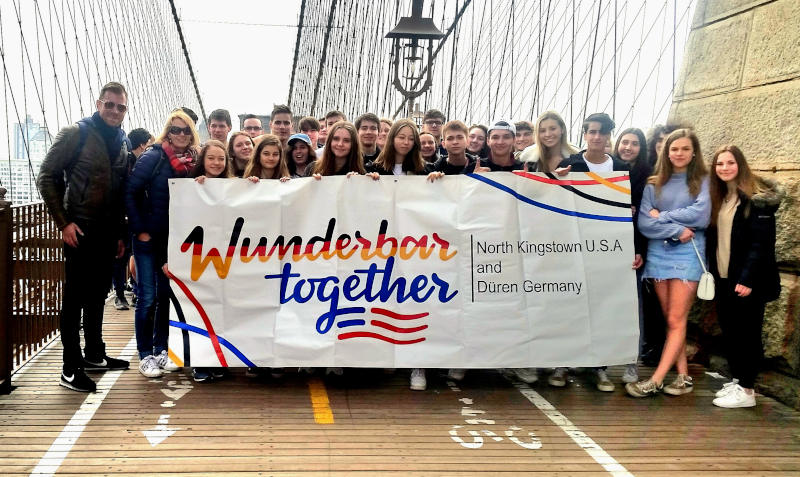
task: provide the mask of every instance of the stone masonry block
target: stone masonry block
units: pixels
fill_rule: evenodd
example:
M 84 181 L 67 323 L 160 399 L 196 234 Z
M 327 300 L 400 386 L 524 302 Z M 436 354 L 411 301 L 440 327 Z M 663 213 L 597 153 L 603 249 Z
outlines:
M 742 82 L 745 87 L 800 76 L 800 1 L 794 0 L 781 0 L 770 4 L 762 6 L 754 10 Z
M 703 8 L 703 22 L 706 23 L 714 21 L 727 16 L 733 15 L 769 2 L 770 0 L 707 0 L 698 2 L 697 9 L 701 8 L 701 3 Z
M 729 142 L 738 145 L 749 159 L 751 165 L 758 169 L 784 168 L 788 169 L 797 168 L 800 143 L 800 79 L 723 94 L 673 103 L 669 117 L 669 121 L 685 121 L 694 125 L 701 141 L 704 155 L 710 158 L 716 148 Z
M 682 70 L 676 96 L 681 97 L 707 93 L 735 90 L 740 86 L 741 73 L 744 63 L 752 12 L 748 12 L 692 31 L 684 55 Z
M 777 358 L 778 362 L 789 371 L 796 375 L 800 375 L 800 278 L 795 275 L 782 274 L 782 291 L 780 297 L 767 305 L 762 336 L 763 341 L 765 358 L 774 360 Z

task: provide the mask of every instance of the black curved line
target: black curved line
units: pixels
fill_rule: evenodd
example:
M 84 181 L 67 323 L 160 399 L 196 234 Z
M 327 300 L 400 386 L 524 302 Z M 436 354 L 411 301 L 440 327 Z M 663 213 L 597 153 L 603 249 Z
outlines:
M 572 192 L 581 197 L 591 201 L 615 207 L 626 208 L 630 209 L 631 205 L 628 203 L 624 203 L 605 199 L 589 195 L 577 189 L 570 185 L 558 184 L 561 187 Z M 561 180 L 552 173 L 546 173 L 546 176 L 554 180 Z
M 187 367 L 191 367 L 190 360 L 190 348 L 189 331 L 181 328 L 183 344 L 184 366 Z M 170 288 L 170 300 L 172 303 L 180 322 L 186 324 L 186 321 L 181 306 L 172 290 Z

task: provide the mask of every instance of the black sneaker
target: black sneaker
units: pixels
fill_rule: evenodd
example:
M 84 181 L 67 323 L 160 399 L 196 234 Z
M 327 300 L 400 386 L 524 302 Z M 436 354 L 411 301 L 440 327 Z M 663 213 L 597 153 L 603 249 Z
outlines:
M 115 299 L 115 308 L 118 310 L 129 310 L 129 305 L 125 297 L 123 295 L 122 297 L 118 296 Z
M 104 356 L 97 361 L 86 359 L 84 359 L 84 369 L 87 371 L 96 371 L 119 370 L 124 370 L 129 368 L 129 362 L 124 360 Z
M 192 371 L 193 380 L 196 382 L 205 382 L 212 381 L 213 377 L 207 368 L 193 368 Z
M 81 392 L 96 392 L 96 383 L 90 379 L 82 369 L 76 369 L 78 370 L 62 371 L 60 379 L 60 385 L 73 390 Z

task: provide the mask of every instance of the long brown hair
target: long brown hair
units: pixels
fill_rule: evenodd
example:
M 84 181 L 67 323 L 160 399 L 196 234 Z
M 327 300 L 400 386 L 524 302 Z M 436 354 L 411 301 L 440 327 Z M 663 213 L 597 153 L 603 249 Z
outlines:
M 695 133 L 690 129 L 676 129 L 665 139 L 654 169 L 654 174 L 648 178 L 648 184 L 654 184 L 656 196 L 660 194 L 662 186 L 669 180 L 673 173 L 674 168 L 669 158 L 669 150 L 672 143 L 676 140 L 682 138 L 687 138 L 691 141 L 693 152 L 692 158 L 687 167 L 686 175 L 686 179 L 690 195 L 695 196 L 699 194 L 703 179 L 708 175 L 708 169 L 703 159 L 699 141 Z
M 362 175 L 366 173 L 363 162 L 363 159 L 358 139 L 356 130 L 353 124 L 346 121 L 338 121 L 329 129 L 324 150 L 322 157 L 315 161 L 313 173 L 325 176 L 336 175 L 336 161 L 331 146 L 334 135 L 338 130 L 343 129 L 349 133 L 351 141 L 351 148 L 347 160 L 346 166 L 348 172 L 356 172 Z
M 425 168 L 425 164 L 421 154 L 420 134 L 415 123 L 409 119 L 400 119 L 392 124 L 391 130 L 387 133 L 386 143 L 383 149 L 375 160 L 375 164 L 387 171 L 392 171 L 395 164 L 395 157 L 397 153 L 394 144 L 394 139 L 402 127 L 409 127 L 413 135 L 414 144 L 409 152 L 403 160 L 402 170 L 419 174 L 423 173 Z
M 198 177 L 202 175 L 207 175 L 204 161 L 209 149 L 212 147 L 216 147 L 222 150 L 225 155 L 225 168 L 218 178 L 228 178 L 233 177 L 231 164 L 232 160 L 225 150 L 224 144 L 217 140 L 212 139 L 207 141 L 201 149 L 195 166 L 192 171 L 191 177 Z
M 711 216 L 712 224 L 716 224 L 718 213 L 725 198 L 728 192 L 727 184 L 716 175 L 716 162 L 721 154 L 728 152 L 733 156 L 736 162 L 738 171 L 735 179 L 737 191 L 749 199 L 756 193 L 760 192 L 759 178 L 752 172 L 742 151 L 736 145 L 726 145 L 717 149 L 714 154 L 711 164 L 713 172 L 710 179 L 709 190 L 712 203 L 712 214 Z M 745 210 L 745 214 L 749 214 L 749 210 Z
M 273 176 L 266 179 L 279 179 L 282 177 L 289 176 L 289 172 L 286 163 L 281 142 L 277 135 L 270 134 L 265 134 L 254 150 L 246 167 L 243 177 L 249 177 L 254 176 L 262 178 L 263 168 L 260 161 L 260 156 L 264 148 L 268 145 L 274 146 L 278 148 L 279 156 L 279 161 L 273 172 Z

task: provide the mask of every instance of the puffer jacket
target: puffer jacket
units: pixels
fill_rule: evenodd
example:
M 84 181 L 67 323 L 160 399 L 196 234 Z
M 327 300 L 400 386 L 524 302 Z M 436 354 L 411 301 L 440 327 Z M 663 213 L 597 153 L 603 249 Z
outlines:
M 730 254 L 728 270 L 728 280 L 734 284 L 741 284 L 752 289 L 752 296 L 761 301 L 766 302 L 776 299 L 780 293 L 780 280 L 775 255 L 776 227 L 775 214 L 786 193 L 777 182 L 759 177 L 758 182 L 762 190 L 749 198 L 739 192 L 740 203 L 734 214 L 731 232 Z M 717 228 L 713 226 L 708 229 L 706 245 L 710 271 L 719 278 L 716 256 L 717 240 Z
M 62 229 L 72 222 L 79 221 L 108 224 L 118 238 L 122 238 L 124 231 L 124 217 L 123 196 L 127 173 L 127 141 L 122 140 L 118 154 L 111 159 L 104 140 L 90 118 L 82 120 L 88 124 L 87 138 L 76 159 L 75 154 L 80 141 L 80 130 L 77 124 L 65 127 L 60 130 L 42 163 L 36 182 L 43 200 L 58 228 Z M 120 129 L 118 133 L 124 137 L 124 132 Z
M 125 208 L 127 212 L 130 232 L 135 236 L 141 233 L 145 232 L 157 239 L 167 239 L 169 226 L 169 179 L 179 177 L 171 166 L 168 158 L 160 144 L 153 144 L 139 157 L 129 178 L 125 194 Z

